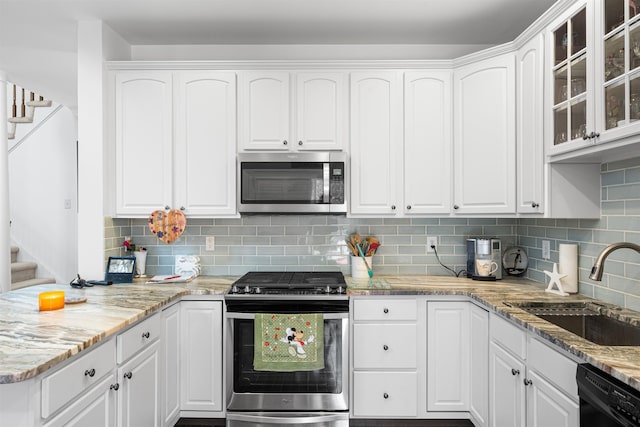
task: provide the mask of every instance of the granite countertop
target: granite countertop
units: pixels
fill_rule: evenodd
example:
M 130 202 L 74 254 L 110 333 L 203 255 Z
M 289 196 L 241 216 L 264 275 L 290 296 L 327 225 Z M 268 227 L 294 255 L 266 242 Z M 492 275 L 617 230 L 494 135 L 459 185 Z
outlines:
M 202 276 L 187 284 L 151 284 L 137 283 L 74 289 L 65 284 L 40 285 L 0 294 L 0 384 L 19 382 L 36 376 L 82 351 L 109 338 L 128 326 L 187 295 L 223 295 L 236 278 Z M 562 297 L 544 292 L 543 284 L 524 279 L 511 278 L 496 282 L 483 282 L 449 276 L 404 275 L 400 276 L 382 276 L 369 280 L 355 280 L 347 277 L 349 294 L 354 296 L 367 295 L 456 295 L 468 297 L 490 310 L 526 328 L 583 360 L 592 364 L 640 391 L 640 346 L 613 347 L 596 345 L 518 308 L 515 304 L 530 301 L 595 301 L 580 295 Z M 67 304 L 63 310 L 38 312 L 38 293 L 50 290 L 64 290 L 67 297 L 87 296 L 87 303 Z M 640 325 L 640 313 L 627 310 L 600 302 L 631 322 Z M 509 306 L 505 302 L 516 303 Z

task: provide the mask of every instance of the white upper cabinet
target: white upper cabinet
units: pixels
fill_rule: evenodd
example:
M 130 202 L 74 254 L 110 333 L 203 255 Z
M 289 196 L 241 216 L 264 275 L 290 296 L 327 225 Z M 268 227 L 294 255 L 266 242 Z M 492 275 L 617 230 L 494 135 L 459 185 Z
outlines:
M 453 208 L 455 214 L 515 214 L 516 169 L 515 90 L 515 53 L 508 53 L 461 67 L 456 69 L 454 75 L 454 193 Z
M 401 211 L 398 207 L 402 186 L 398 176 L 402 160 L 402 81 L 400 72 L 388 71 L 376 71 L 374 72 L 355 72 L 351 74 L 350 88 L 351 94 L 351 131 L 350 146 L 351 168 L 351 213 L 357 215 L 377 214 L 382 215 L 394 215 Z
M 231 215 L 236 213 L 235 169 L 236 147 L 236 86 L 235 73 L 203 71 L 201 72 L 178 72 L 175 77 L 175 107 L 174 112 L 175 122 L 175 205 L 192 215 Z
M 172 181 L 173 177 L 172 162 L 172 73 L 163 71 L 137 71 L 133 72 L 118 72 L 115 76 L 115 121 L 116 213 L 122 215 L 149 214 L 155 210 L 172 204 Z
M 517 150 L 517 213 L 544 213 L 544 169 L 543 118 L 544 56 L 544 36 L 540 34 L 532 39 L 519 49 L 517 56 Z
M 301 73 L 253 71 L 240 72 L 239 85 L 239 108 L 240 149 L 245 150 L 343 150 L 346 132 L 346 79 L 344 73 L 318 72 Z
M 417 71 L 404 73 L 404 138 L 403 197 L 404 214 L 449 214 L 451 208 L 452 154 L 452 76 L 450 71 Z
M 216 216 L 235 215 L 236 94 L 236 80 L 234 72 L 204 71 L 116 71 L 115 76 L 115 126 L 116 216 L 146 216 L 158 209 L 179 209 L 192 216 Z

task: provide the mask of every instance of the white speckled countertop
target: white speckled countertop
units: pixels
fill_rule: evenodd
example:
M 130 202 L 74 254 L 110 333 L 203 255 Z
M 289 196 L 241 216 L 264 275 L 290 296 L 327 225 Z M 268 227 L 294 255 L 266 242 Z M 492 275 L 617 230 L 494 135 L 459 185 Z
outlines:
M 0 295 L 0 384 L 23 381 L 36 376 L 91 346 L 104 340 L 150 314 L 186 295 L 223 295 L 233 282 L 234 277 L 208 277 L 204 276 L 186 284 L 126 284 L 107 286 L 96 286 L 80 290 L 71 288 L 67 285 L 42 285 L 26 288 Z M 578 295 L 563 297 L 546 293 L 542 284 L 517 278 L 495 282 L 484 282 L 446 276 L 407 275 L 403 276 L 383 276 L 372 281 L 347 279 L 350 295 L 457 295 L 469 297 L 490 310 L 532 331 L 538 335 L 612 375 L 640 391 L 640 346 L 613 347 L 596 345 L 516 307 L 505 305 L 504 302 L 549 301 L 583 301 L 591 299 Z M 50 290 L 64 290 L 67 296 L 85 295 L 88 299 L 86 303 L 66 305 L 64 309 L 46 312 L 38 312 L 38 293 Z M 605 303 L 617 315 L 640 326 L 640 313 L 621 309 Z

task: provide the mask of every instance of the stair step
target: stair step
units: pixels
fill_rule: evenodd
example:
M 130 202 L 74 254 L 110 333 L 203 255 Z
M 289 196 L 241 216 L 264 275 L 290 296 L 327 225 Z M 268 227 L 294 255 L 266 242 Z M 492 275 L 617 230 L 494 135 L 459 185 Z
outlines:
M 14 246 L 11 246 L 11 262 L 13 263 L 17 262 L 17 257 L 19 250 L 19 248 Z
M 11 290 L 13 290 L 36 285 L 43 284 L 52 284 L 56 283 L 55 279 L 51 278 L 36 278 L 32 279 L 16 282 L 11 284 Z
M 11 123 L 32 123 L 33 121 L 33 117 L 27 117 L 29 116 L 25 117 L 14 117 L 8 118 L 8 122 Z
M 11 264 L 11 283 L 15 283 L 36 278 L 36 274 L 37 264 L 33 262 L 15 262 Z
M 52 105 L 52 101 L 50 100 L 44 100 L 40 101 L 36 100 L 34 101 L 30 101 L 26 102 L 26 105 L 30 107 L 49 107 Z

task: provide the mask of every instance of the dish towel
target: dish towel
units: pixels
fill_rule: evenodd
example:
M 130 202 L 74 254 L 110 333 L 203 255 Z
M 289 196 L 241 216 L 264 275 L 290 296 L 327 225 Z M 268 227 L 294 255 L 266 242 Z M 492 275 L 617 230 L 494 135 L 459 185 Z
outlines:
M 324 320 L 322 314 L 278 314 L 256 313 L 254 320 L 254 369 L 260 371 L 276 371 L 285 372 L 318 370 L 324 368 Z

